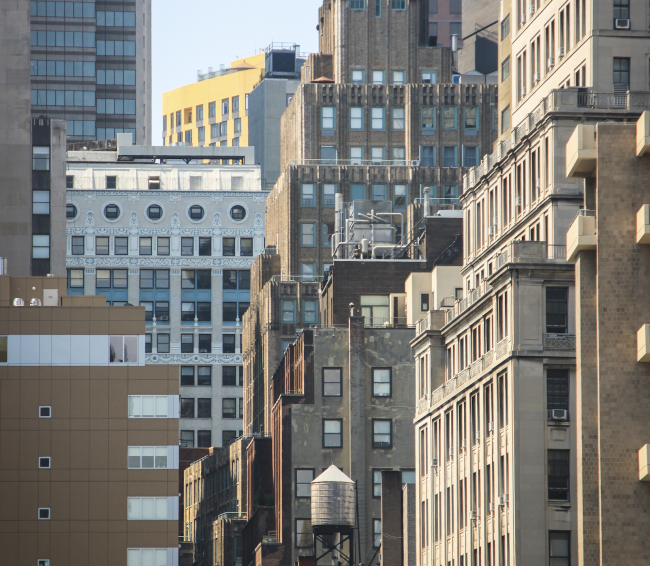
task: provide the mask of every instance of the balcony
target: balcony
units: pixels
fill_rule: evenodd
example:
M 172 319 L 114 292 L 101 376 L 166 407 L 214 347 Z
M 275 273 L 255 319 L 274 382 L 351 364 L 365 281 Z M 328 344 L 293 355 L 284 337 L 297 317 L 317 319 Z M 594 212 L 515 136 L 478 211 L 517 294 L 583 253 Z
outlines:
M 377 328 L 396 329 L 413 328 L 417 325 L 408 325 L 406 317 L 391 317 L 387 318 L 383 317 L 365 317 L 365 328 Z
M 544 349 L 549 350 L 575 350 L 576 344 L 576 336 L 568 334 L 544 334 Z
M 426 317 L 416 322 L 416 337 L 428 330 L 439 329 L 443 326 L 445 322 L 444 317 L 444 312 L 431 310 L 427 313 Z
M 597 160 L 597 154 L 596 125 L 589 125 L 581 124 L 577 126 L 566 145 L 566 174 L 567 178 L 583 178 L 592 176 L 595 172 Z
M 597 246 L 596 222 L 595 211 L 587 210 L 581 210 L 567 232 L 567 261 L 572 262 L 576 262 L 577 253 L 583 250 L 595 250 Z

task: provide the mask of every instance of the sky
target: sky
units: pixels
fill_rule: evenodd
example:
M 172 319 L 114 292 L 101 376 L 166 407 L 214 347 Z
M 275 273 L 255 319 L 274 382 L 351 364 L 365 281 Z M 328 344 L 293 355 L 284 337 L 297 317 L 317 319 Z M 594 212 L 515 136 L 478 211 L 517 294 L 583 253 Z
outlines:
M 316 52 L 318 48 L 318 9 L 323 0 L 152 0 L 152 31 L 153 83 L 152 118 L 153 122 L 152 139 L 154 145 L 160 145 L 162 133 L 162 93 L 196 81 L 198 69 L 206 73 L 211 66 L 217 71 L 221 63 L 228 66 L 232 60 L 256 54 L 273 42 L 285 42 L 300 45 L 300 52 Z

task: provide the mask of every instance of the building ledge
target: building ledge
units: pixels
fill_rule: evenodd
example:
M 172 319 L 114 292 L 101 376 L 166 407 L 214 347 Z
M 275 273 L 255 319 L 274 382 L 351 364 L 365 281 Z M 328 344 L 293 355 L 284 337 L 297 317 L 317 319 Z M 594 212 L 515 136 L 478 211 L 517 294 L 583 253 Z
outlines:
M 595 125 L 589 125 L 581 124 L 577 126 L 566 145 L 566 174 L 567 178 L 580 178 L 589 177 L 593 175 L 596 169 L 597 159 L 597 150 L 596 129 Z
M 650 362 L 650 324 L 645 324 L 637 331 L 637 362 Z
M 583 250 L 589 250 L 596 249 L 597 245 L 596 222 L 595 211 L 581 210 L 569 228 L 566 237 L 567 245 L 566 254 L 568 262 L 575 262 L 577 258 L 577 253 Z
M 637 122 L 637 156 L 640 157 L 647 153 L 650 149 L 650 112 L 644 111 Z
M 636 240 L 638 244 L 650 244 L 650 204 L 645 204 L 638 210 L 636 221 Z
M 639 451 L 639 481 L 650 481 L 650 444 L 645 444 Z

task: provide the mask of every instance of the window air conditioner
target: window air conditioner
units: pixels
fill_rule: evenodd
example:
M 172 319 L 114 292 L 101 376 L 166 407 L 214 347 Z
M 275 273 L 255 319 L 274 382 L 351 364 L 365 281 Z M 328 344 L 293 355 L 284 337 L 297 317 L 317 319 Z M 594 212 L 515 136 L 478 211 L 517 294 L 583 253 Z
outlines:
M 438 459 L 436 458 L 432 458 L 431 461 L 431 467 L 433 468 L 437 468 L 438 466 Z
M 534 80 L 535 82 L 539 82 L 540 80 L 540 73 L 535 73 L 534 76 Z
M 411 163 L 411 165 L 416 167 L 420 166 L 420 161 L 418 160 L 412 160 Z
M 470 513 L 470 519 L 473 520 L 477 520 L 479 516 L 479 514 L 478 510 L 472 510 Z
M 488 230 L 488 234 L 489 236 L 493 236 L 495 233 L 495 226 L 490 226 Z
M 564 421 L 568 420 L 568 411 L 566 410 L 558 409 L 554 409 L 548 412 L 552 413 L 550 414 L 551 420 L 560 420 Z
M 515 197 L 515 206 L 521 206 L 522 202 L 521 197 Z
M 524 25 L 526 22 L 526 16 L 524 12 L 521 17 L 521 25 Z
M 535 12 L 535 5 L 533 4 L 531 4 L 529 10 L 531 15 L 533 15 Z
M 199 349 L 199 353 L 208 353 L 208 350 L 205 348 L 201 349 Z
M 498 501 L 498 505 L 500 506 L 504 506 L 508 504 L 508 494 L 503 494 L 505 495 L 499 496 Z
M 555 59 L 553 57 L 549 57 L 548 60 L 548 67 L 549 69 L 554 67 L 555 63 Z
M 169 316 L 161 315 L 159 318 L 160 321 L 169 321 Z
M 476 431 L 475 438 L 475 439 L 477 442 L 480 441 L 480 431 Z
M 558 59 L 561 59 L 564 55 L 564 48 L 565 47 L 561 46 L 559 48 L 558 46 L 557 56 L 558 54 Z
M 493 422 L 489 422 L 491 423 L 488 423 L 488 432 L 493 432 Z
M 615 19 L 614 28 L 616 29 L 620 29 L 629 30 L 630 28 L 630 20 L 628 19 Z
M 490 512 L 493 512 L 495 510 L 495 506 L 494 502 L 491 502 L 490 505 Z
M 524 97 L 526 94 L 526 87 L 522 87 L 521 90 L 521 97 Z

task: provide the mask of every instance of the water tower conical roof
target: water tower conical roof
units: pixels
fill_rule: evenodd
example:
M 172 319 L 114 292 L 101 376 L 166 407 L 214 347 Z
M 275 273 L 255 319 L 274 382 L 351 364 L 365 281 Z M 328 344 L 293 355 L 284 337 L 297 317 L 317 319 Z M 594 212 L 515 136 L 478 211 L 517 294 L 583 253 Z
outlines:
M 354 484 L 354 481 L 352 480 L 337 467 L 333 463 L 329 468 L 322 473 L 322 474 L 312 481 L 312 483 L 339 483 Z

